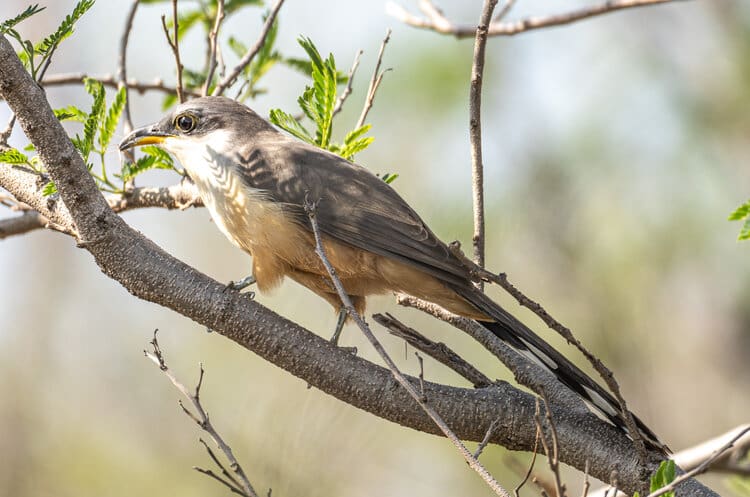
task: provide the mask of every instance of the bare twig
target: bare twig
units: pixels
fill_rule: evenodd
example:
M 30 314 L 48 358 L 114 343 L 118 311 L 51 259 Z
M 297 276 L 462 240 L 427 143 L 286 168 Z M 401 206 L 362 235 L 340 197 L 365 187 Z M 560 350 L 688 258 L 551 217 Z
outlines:
M 339 97 L 335 106 L 332 113 L 333 116 L 337 115 L 342 109 L 344 103 L 352 91 L 353 79 L 360 62 L 361 55 L 363 54 L 363 50 L 360 49 L 355 56 L 352 66 L 348 74 L 347 80 L 347 84 Z
M 477 388 L 489 386 L 492 382 L 489 378 L 467 361 L 462 358 L 442 342 L 435 342 L 429 339 L 414 329 L 406 325 L 390 314 L 374 314 L 373 319 L 387 329 L 392 334 L 402 339 L 410 345 L 433 358 L 466 379 Z
M 562 336 L 568 343 L 574 345 L 585 357 L 604 380 L 606 384 L 616 398 L 626 426 L 642 461 L 646 461 L 647 455 L 643 438 L 620 390 L 619 385 L 611 370 L 605 366 L 601 360 L 592 353 L 575 337 L 570 329 L 562 324 L 553 317 L 537 302 L 531 299 L 509 282 L 506 273 L 495 274 L 480 267 L 464 256 L 457 241 L 449 244 L 449 249 L 462 260 L 475 279 L 487 281 L 498 284 L 508 293 L 515 298 L 520 305 L 529 309 L 541 319 L 552 329 Z
M 167 26 L 165 15 L 160 16 L 164 33 L 168 43 L 173 53 L 175 59 L 177 74 L 176 92 L 178 100 L 181 103 L 185 101 L 183 89 L 182 73 L 183 67 L 181 61 L 179 49 L 179 41 L 178 37 L 179 23 L 177 9 L 177 0 L 172 0 L 173 24 L 173 39 Z
M 169 379 L 172 383 L 191 403 L 197 414 L 192 413 L 180 402 L 183 411 L 190 417 L 205 431 L 224 454 L 227 459 L 234 474 L 239 481 L 241 486 L 242 494 L 251 497 L 258 497 L 244 471 L 234 455 L 231 448 L 223 439 L 210 422 L 208 414 L 203 407 L 200 400 L 200 390 L 204 374 L 204 370 L 201 364 L 199 380 L 194 393 L 191 393 L 185 385 L 179 381 L 167 365 L 157 340 L 155 330 L 153 339 L 150 343 L 154 352 L 144 351 L 145 356 L 152 360 Z M 218 476 L 196 468 L 199 471 L 215 478 L 231 488 L 232 486 Z M 222 465 L 219 466 L 225 471 Z
M 599 4 L 582 8 L 565 13 L 534 17 L 529 17 L 514 21 L 502 22 L 498 20 L 489 24 L 487 36 L 510 36 L 532 30 L 568 24 L 581 20 L 626 9 L 656 5 L 680 0 L 609 0 Z M 420 7 L 427 17 L 423 18 L 413 15 L 401 6 L 393 2 L 389 2 L 386 7 L 386 12 L 401 22 L 419 28 L 431 30 L 443 34 L 453 35 L 458 38 L 465 38 L 474 37 L 478 27 L 472 25 L 456 25 L 441 15 L 427 14 L 432 10 L 424 8 L 422 4 L 429 4 L 433 9 L 438 10 L 427 0 L 421 0 Z
M 589 476 L 590 464 L 588 458 L 585 464 L 583 484 L 581 497 L 587 497 L 590 486 Z
M 192 182 L 185 181 L 168 187 L 137 187 L 120 194 L 111 194 L 105 198 L 114 212 L 122 212 L 142 208 L 156 207 L 170 210 L 177 209 L 184 210 L 190 207 L 202 207 L 203 203 L 196 188 Z M 35 216 L 28 212 L 24 215 L 0 220 L 0 239 L 15 235 L 20 235 L 38 229 L 48 227 L 49 221 L 41 214 L 34 212 Z
M 118 89 L 124 86 L 126 95 L 125 104 L 123 111 L 124 125 L 124 129 L 125 133 L 129 133 L 133 128 L 132 119 L 130 109 L 130 101 L 127 83 L 127 48 L 129 40 L 129 36 L 133 26 L 134 18 L 141 0 L 132 0 L 131 4 L 125 19 L 125 24 L 120 41 L 120 45 L 118 57 L 118 69 L 117 73 Z
M 503 5 L 493 19 L 492 23 L 496 23 L 500 21 L 505 18 L 515 4 L 516 0 L 505 0 Z
M 488 444 L 494 432 L 500 424 L 500 418 L 497 418 L 490 424 L 482 441 L 478 444 L 477 448 L 473 454 L 476 459 L 478 459 Z
M 552 447 L 550 448 L 546 440 L 546 436 L 542 427 L 541 420 L 539 416 L 539 404 L 537 399 L 536 413 L 535 418 L 541 433 L 541 442 L 548 460 L 549 467 L 554 476 L 555 490 L 556 497 L 565 497 L 566 493 L 566 489 L 561 479 L 559 463 L 559 445 L 557 431 L 551 412 L 546 393 L 543 392 L 543 398 L 545 409 L 545 419 L 549 428 Z
M 217 40 L 220 27 L 225 15 L 224 12 L 224 0 L 218 0 L 217 5 L 217 11 L 215 21 L 213 27 L 210 32 L 208 38 L 209 51 L 208 70 L 202 91 L 203 96 L 207 96 L 212 81 L 217 64 L 217 60 L 216 58 L 218 45 Z
M 746 426 L 741 430 L 725 444 L 717 450 L 701 464 L 692 470 L 678 476 L 669 484 L 656 491 L 651 493 L 646 497 L 658 497 L 668 492 L 672 491 L 681 483 L 708 470 L 711 464 L 732 448 L 734 444 L 750 431 L 750 426 Z
M 536 438 L 534 444 L 534 448 L 532 452 L 532 457 L 523 479 L 519 483 L 514 490 L 514 497 L 519 497 L 519 493 L 521 488 L 525 485 L 529 478 L 532 474 L 536 459 L 538 451 L 538 446 L 541 434 L 541 429 L 538 423 L 537 425 Z
M 0 134 L 0 150 L 8 147 L 8 141 L 12 133 L 16 120 L 15 114 L 12 114 L 4 130 Z
M 85 79 L 92 79 L 97 81 L 108 87 L 117 88 L 120 83 L 119 79 L 110 74 L 96 75 L 89 75 L 85 73 L 62 73 L 48 76 L 41 85 L 46 87 L 76 84 L 83 84 Z M 151 82 L 145 82 L 136 80 L 131 78 L 123 84 L 128 88 L 136 91 L 140 94 L 150 91 L 156 91 L 168 94 L 176 94 L 178 88 L 164 84 L 163 80 L 158 78 Z M 187 96 L 198 97 L 202 95 L 194 90 L 183 89 L 183 94 Z
M 380 70 L 385 48 L 390 39 L 391 33 L 391 29 L 388 29 L 379 49 L 377 61 L 373 73 L 368 90 L 364 106 L 357 123 L 355 129 L 358 129 L 364 125 L 367 115 L 373 104 L 377 90 L 382 81 L 384 74 L 391 69 L 386 69 L 381 72 Z
M 328 273 L 345 309 L 386 364 L 395 379 L 409 394 L 455 446 L 472 469 L 477 472 L 493 491 L 499 496 L 510 497 L 508 493 L 470 452 L 457 436 L 451 430 L 436 411 L 425 400 L 416 389 L 404 376 L 361 317 L 356 311 L 350 299 L 326 255 L 316 217 L 316 205 L 306 198 L 305 209 L 308 215 L 316 242 L 316 252 Z
M 491 21 L 494 10 L 497 4 L 497 0 L 485 0 L 476 33 L 471 75 L 469 106 L 469 130 L 471 149 L 472 178 L 473 220 L 474 227 L 473 236 L 474 262 L 481 267 L 485 266 L 485 219 L 481 125 L 481 98 L 488 27 Z M 479 282 L 480 288 L 483 283 Z
M 284 0 L 277 0 L 267 17 L 259 37 L 255 44 L 242 58 L 236 66 L 217 84 L 212 93 L 214 95 L 222 95 L 226 89 L 234 83 L 241 73 L 252 61 L 263 46 L 280 9 L 282 7 Z

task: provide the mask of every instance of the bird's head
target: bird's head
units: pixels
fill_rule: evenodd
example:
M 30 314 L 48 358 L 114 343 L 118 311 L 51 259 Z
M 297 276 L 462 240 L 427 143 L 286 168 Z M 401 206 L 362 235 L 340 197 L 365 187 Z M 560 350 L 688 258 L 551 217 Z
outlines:
M 220 154 L 240 144 L 251 141 L 254 135 L 260 132 L 274 129 L 271 125 L 246 106 L 229 98 L 212 96 L 193 99 L 177 106 L 174 110 L 159 121 L 135 130 L 123 139 L 119 145 L 121 151 L 143 145 L 156 145 L 175 155 L 184 164 L 186 158 L 209 147 Z

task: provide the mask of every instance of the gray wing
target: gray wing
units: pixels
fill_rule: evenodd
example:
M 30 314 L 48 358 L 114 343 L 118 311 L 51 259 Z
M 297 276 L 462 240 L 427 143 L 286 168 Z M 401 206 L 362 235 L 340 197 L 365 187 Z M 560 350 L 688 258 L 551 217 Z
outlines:
M 270 139 L 258 140 L 246 156 L 239 157 L 241 178 L 250 186 L 265 191 L 292 212 L 301 224 L 311 230 L 310 222 L 303 208 L 307 193 L 311 201 L 318 201 L 316 214 L 319 229 L 328 236 L 359 248 L 410 264 L 448 283 L 466 284 L 468 276 L 464 266 L 432 232 L 406 202 L 390 186 L 367 170 L 336 155 L 279 134 L 274 134 Z

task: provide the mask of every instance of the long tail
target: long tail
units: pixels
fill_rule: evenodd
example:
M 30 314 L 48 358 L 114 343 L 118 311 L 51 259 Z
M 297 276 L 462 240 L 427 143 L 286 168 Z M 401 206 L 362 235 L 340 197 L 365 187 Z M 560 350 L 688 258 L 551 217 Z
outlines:
M 476 321 L 514 349 L 553 374 L 560 381 L 582 398 L 593 411 L 631 436 L 618 403 L 611 394 L 565 357 L 479 290 L 474 288 L 454 287 L 455 291 L 479 309 L 494 319 L 494 321 Z M 632 415 L 639 433 L 647 446 L 666 455 L 670 453 L 669 449 L 644 422 L 634 415 Z

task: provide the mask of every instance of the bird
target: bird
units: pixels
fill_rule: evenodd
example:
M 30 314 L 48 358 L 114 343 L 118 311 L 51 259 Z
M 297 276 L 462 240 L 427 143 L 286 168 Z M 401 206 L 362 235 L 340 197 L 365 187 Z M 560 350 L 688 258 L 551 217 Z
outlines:
M 544 368 L 585 401 L 593 411 L 631 437 L 618 401 L 604 388 L 478 288 L 470 270 L 455 250 L 443 243 L 395 189 L 365 167 L 283 133 L 244 104 L 222 96 L 206 96 L 183 102 L 159 121 L 130 132 L 119 145 L 121 151 L 148 144 L 156 145 L 176 157 L 197 187 L 202 200 L 217 227 L 235 245 L 252 256 L 252 275 L 259 291 L 266 292 L 278 286 L 286 276 L 314 292 L 344 315 L 343 304 L 317 251 L 314 233 L 306 208 L 311 200 L 315 205 L 315 218 L 326 256 L 336 272 L 356 311 L 363 316 L 368 295 L 400 292 L 437 304 L 452 312 L 474 320 L 512 348 Z M 649 449 L 668 455 L 669 449 L 643 421 L 632 415 L 641 438 Z

